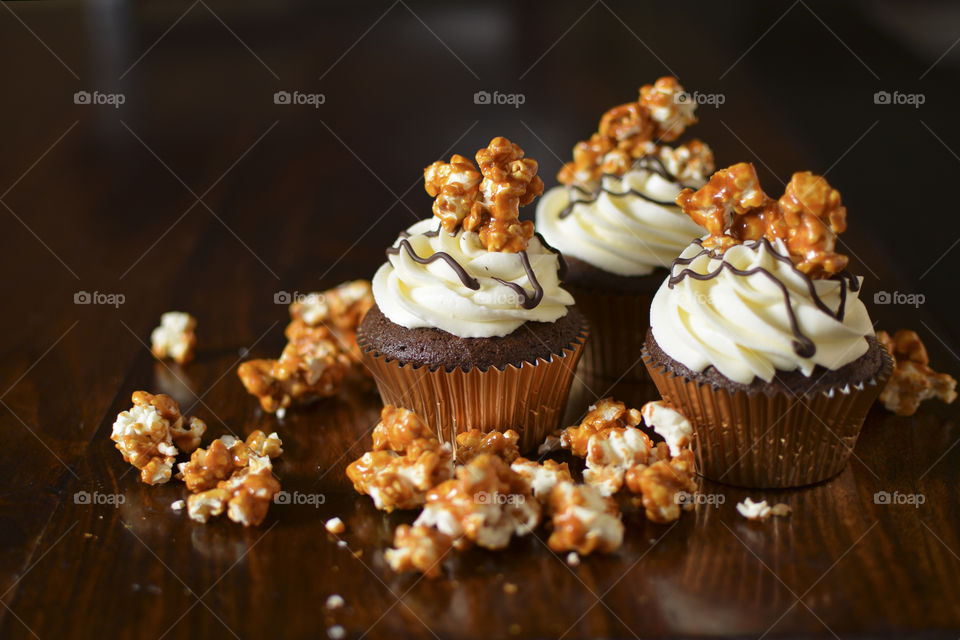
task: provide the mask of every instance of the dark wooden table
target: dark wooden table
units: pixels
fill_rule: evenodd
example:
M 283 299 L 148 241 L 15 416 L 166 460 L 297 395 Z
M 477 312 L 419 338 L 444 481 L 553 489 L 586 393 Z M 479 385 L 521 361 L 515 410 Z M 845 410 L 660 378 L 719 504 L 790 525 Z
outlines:
M 455 151 L 470 154 L 495 135 L 508 135 L 539 160 L 548 185 L 575 141 L 589 133 L 603 108 L 630 98 L 640 84 L 672 72 L 691 90 L 725 96 L 721 107 L 702 106 L 695 134 L 711 143 L 721 164 L 753 159 L 772 191 L 797 168 L 825 172 L 849 205 L 851 231 L 845 236 L 872 302 L 874 292 L 921 293 L 923 305 L 873 305 L 879 327 L 913 326 L 924 335 L 936 366 L 958 375 L 956 279 L 960 230 L 953 198 L 960 134 L 955 112 L 956 50 L 937 60 L 960 33 L 960 22 L 949 5 L 913 5 L 923 46 L 912 46 L 888 27 L 903 20 L 892 4 L 838 7 L 822 2 L 714 4 L 540 4 L 229 2 L 4 3 L 0 9 L 0 85 L 4 88 L 0 185 L 3 291 L 0 387 L 4 485 L 0 508 L 0 637 L 323 637 L 336 624 L 351 637 L 770 637 L 956 636 L 960 631 L 960 451 L 956 408 L 930 403 L 911 419 L 871 412 L 849 468 L 826 485 L 768 493 L 707 484 L 703 490 L 726 497 L 720 508 L 703 506 L 667 527 L 628 513 L 624 548 L 571 569 L 535 536 L 518 540 L 503 554 L 474 550 L 449 559 L 439 581 L 391 573 L 382 558 L 395 526 L 410 515 L 384 516 L 350 489 L 344 466 L 364 450 L 378 411 L 376 394 L 356 388 L 279 420 L 261 413 L 234 374 L 243 357 L 279 354 L 286 309 L 273 301 L 277 292 L 307 292 L 373 273 L 398 230 L 429 213 L 420 168 Z M 171 393 L 215 435 L 261 428 L 280 431 L 287 451 L 276 465 L 286 491 L 323 496 L 322 505 L 274 505 L 262 527 L 246 529 L 225 520 L 199 525 L 168 507 L 185 492 L 177 482 L 156 489 L 140 484 L 108 439 L 113 420 L 136 389 Z M 187 309 L 199 317 L 199 358 L 183 369 L 154 362 L 145 345 L 161 311 Z M 734 505 L 746 495 L 786 501 L 794 516 L 754 525 L 737 516 Z M 524 94 L 521 106 L 473 104 L 476 91 Z M 924 105 L 875 104 L 876 91 L 924 94 Z M 274 104 L 276 91 L 324 94 L 324 104 Z M 924 496 L 920 506 L 876 504 L 878 491 Z M 322 524 L 335 514 L 347 522 L 343 548 Z M 81 290 L 121 304 L 73 304 Z M 346 607 L 326 613 L 323 603 L 331 593 L 344 596 Z M 75 104 L 78 90 L 106 104 Z

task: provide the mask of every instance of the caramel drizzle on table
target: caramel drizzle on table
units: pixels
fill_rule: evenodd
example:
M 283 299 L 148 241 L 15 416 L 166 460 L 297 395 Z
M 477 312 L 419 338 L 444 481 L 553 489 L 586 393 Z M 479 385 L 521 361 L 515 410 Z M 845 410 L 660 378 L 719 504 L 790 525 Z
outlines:
M 603 178 L 609 177 L 618 179 L 622 181 L 622 176 L 606 173 L 601 178 L 599 186 L 591 192 L 577 185 L 569 185 L 570 194 L 570 203 L 558 214 L 559 219 L 564 219 L 572 213 L 575 206 L 579 204 L 591 204 L 597 200 L 601 194 L 605 193 L 613 197 L 623 197 L 629 195 L 634 195 L 654 204 L 662 206 L 676 206 L 675 201 L 664 201 L 656 199 L 634 189 L 629 189 L 619 192 L 603 187 Z M 682 187 L 686 186 L 674 175 L 668 171 L 659 157 L 648 154 L 637 159 L 631 168 L 645 170 Z M 573 192 L 583 195 L 583 198 L 575 198 Z
M 709 280 L 718 276 L 725 269 L 738 276 L 747 277 L 757 274 L 762 274 L 779 288 L 783 295 L 788 318 L 794 338 L 792 345 L 796 354 L 805 358 L 811 358 L 816 352 L 816 346 L 812 340 L 800 331 L 796 314 L 792 306 L 790 294 L 786 286 L 769 271 L 762 267 L 755 267 L 745 270 L 734 267 L 731 263 L 723 261 L 715 270 L 704 274 L 685 268 L 668 278 L 668 287 L 672 288 L 687 277 L 701 281 Z M 815 306 L 823 312 L 841 322 L 844 318 L 848 287 L 853 292 L 858 291 L 860 286 L 857 277 L 844 270 L 828 279 L 841 281 L 840 303 L 836 312 L 831 311 L 818 295 L 812 279 L 795 268 L 790 258 L 777 252 L 770 241 L 766 237 L 761 239 L 743 244 L 746 248 L 755 249 L 763 245 L 774 259 L 788 265 L 804 280 Z M 702 248 L 696 255 L 686 258 L 677 258 L 673 264 L 683 266 L 688 265 L 701 256 L 708 255 L 712 259 L 719 259 L 723 257 L 711 250 L 703 248 L 701 238 L 693 242 Z
M 426 258 L 418 255 L 409 242 L 410 233 L 404 230 L 400 234 L 400 241 L 398 245 L 390 247 L 385 251 L 387 255 L 399 255 L 402 250 L 406 251 L 410 258 L 419 264 L 426 265 L 441 259 L 454 271 L 463 285 L 472 290 L 480 289 L 479 281 L 469 275 L 464 267 L 451 255 L 441 250 Z M 533 293 L 528 293 L 521 285 L 494 277 L 492 279 L 514 291 L 522 299 L 521 306 L 525 309 L 532 309 L 536 307 L 542 302 L 544 290 L 533 269 L 527 251 L 522 249 L 518 254 L 526 275 L 533 288 Z M 561 280 L 566 275 L 567 265 L 560 252 L 547 243 L 538 232 L 536 236 L 544 248 L 558 257 L 558 274 Z M 440 228 L 423 233 L 427 237 L 438 237 Z

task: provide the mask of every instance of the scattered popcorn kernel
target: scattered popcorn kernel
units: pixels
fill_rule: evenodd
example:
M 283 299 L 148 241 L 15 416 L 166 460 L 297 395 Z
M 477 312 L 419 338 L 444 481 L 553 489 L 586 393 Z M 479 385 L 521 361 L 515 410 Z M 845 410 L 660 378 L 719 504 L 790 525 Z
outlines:
M 420 525 L 421 526 L 400 525 L 396 530 L 394 536 L 394 548 L 385 551 L 385 560 L 394 571 L 401 572 L 413 570 L 421 572 L 428 578 L 434 578 L 440 575 L 442 560 L 452 547 L 452 541 L 450 537 L 431 527 Z
M 338 516 L 333 518 L 329 519 L 325 522 L 325 527 L 328 532 L 335 534 L 340 534 L 344 532 L 346 528 L 344 522 Z
M 771 509 L 766 501 L 754 502 L 751 498 L 747 497 L 744 501 L 737 504 L 736 507 L 741 516 L 750 520 L 763 520 L 767 518 L 771 515 Z
M 196 321 L 189 313 L 172 311 L 161 314 L 161 325 L 154 329 L 151 335 L 151 350 L 158 359 L 169 358 L 180 364 L 188 363 L 193 357 L 196 341 L 195 333 Z
M 342 608 L 345 604 L 345 600 L 341 596 L 337 594 L 333 594 L 328 597 L 325 603 L 325 608 L 328 610 L 336 610 Z

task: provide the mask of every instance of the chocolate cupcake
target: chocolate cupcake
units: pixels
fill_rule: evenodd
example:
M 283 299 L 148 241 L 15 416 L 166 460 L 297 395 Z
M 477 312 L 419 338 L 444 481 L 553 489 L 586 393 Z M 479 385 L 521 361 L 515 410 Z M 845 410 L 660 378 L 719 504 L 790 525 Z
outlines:
M 699 469 L 709 479 L 731 484 L 761 488 L 797 486 L 825 480 L 840 472 L 850 456 L 866 415 L 891 372 L 890 356 L 878 345 L 867 309 L 859 298 L 861 279 L 846 271 L 847 257 L 835 251 L 836 235 L 846 229 L 846 211 L 837 192 L 823 178 L 807 172 L 795 173 L 781 198 L 774 201 L 761 191 L 753 165 L 742 163 L 717 172 L 700 191 L 682 191 L 676 202 L 710 234 L 691 243 L 674 262 L 670 274 L 655 295 L 650 312 L 651 324 L 644 347 L 644 362 L 660 393 L 691 420 Z
M 433 207 L 436 217 L 420 221 L 399 235 L 371 283 L 376 304 L 362 322 L 357 338 L 366 364 L 373 373 L 384 403 L 406 407 L 422 416 L 450 442 L 463 430 L 518 430 L 524 450 L 535 448 L 559 423 L 587 334 L 586 320 L 573 308 L 574 298 L 560 285 L 565 263 L 559 253 L 534 233 L 533 223 L 518 221 L 519 207 L 542 193 L 543 183 L 536 175 L 538 165 L 507 139 L 499 137 L 477 153 L 478 169 L 469 159 L 456 155 L 447 163 L 438 161 L 425 170 L 426 191 L 436 198 Z
M 638 101 L 614 107 L 603 115 L 597 133 L 574 147 L 574 160 L 563 167 L 557 177 L 562 184 L 548 191 L 537 206 L 537 226 L 547 240 L 566 256 L 570 270 L 565 282 L 591 324 L 591 339 L 586 347 L 582 371 L 588 383 L 606 388 L 615 381 L 638 382 L 647 379 L 639 359 L 653 295 L 666 276 L 671 262 L 692 240 L 706 231 L 683 213 L 674 201 L 684 186 L 701 187 L 714 168 L 711 149 L 698 139 L 674 148 L 663 143 L 677 140 L 688 125 L 695 123 L 695 104 L 674 78 L 666 77 L 640 89 Z

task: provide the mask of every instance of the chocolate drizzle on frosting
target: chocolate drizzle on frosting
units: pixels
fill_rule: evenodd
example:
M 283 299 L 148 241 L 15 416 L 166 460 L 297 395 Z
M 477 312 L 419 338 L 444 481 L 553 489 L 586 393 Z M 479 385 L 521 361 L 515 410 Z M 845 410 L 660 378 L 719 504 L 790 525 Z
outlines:
M 399 255 L 402 249 L 416 262 L 424 265 L 432 263 L 438 260 L 443 260 L 456 274 L 464 286 L 472 290 L 480 289 L 479 281 L 469 275 L 464 267 L 451 255 L 442 251 L 436 252 L 429 257 L 425 258 L 417 254 L 408 240 L 411 236 L 407 231 L 402 231 L 399 235 L 399 245 L 390 247 L 386 251 L 387 255 Z M 494 277 L 492 279 L 509 288 L 519 295 L 522 300 L 521 306 L 525 309 L 533 309 L 541 303 L 544 294 L 544 290 L 533 269 L 527 251 L 523 250 L 518 253 L 527 278 L 534 289 L 530 295 L 521 285 Z M 545 241 L 538 232 L 536 236 L 546 250 L 556 255 L 558 262 L 558 277 L 562 280 L 567 271 L 567 265 L 561 253 Z M 439 229 L 423 233 L 426 237 L 437 237 Z
M 810 358 L 816 353 L 816 346 L 812 340 L 800 331 L 798 321 L 791 302 L 790 294 L 786 286 L 769 271 L 760 266 L 749 269 L 738 269 L 728 262 L 723 261 L 714 271 L 702 274 L 686 267 L 668 278 L 668 287 L 672 288 L 688 277 L 696 280 L 705 281 L 718 277 L 723 270 L 727 270 L 736 275 L 745 277 L 761 274 L 778 287 L 782 293 L 789 322 L 795 339 L 792 344 L 795 352 L 799 357 Z M 843 321 L 848 290 L 855 292 L 859 290 L 859 282 L 856 277 L 845 270 L 829 278 L 841 282 L 840 303 L 836 312 L 832 311 L 821 299 L 811 278 L 805 274 L 795 269 L 789 257 L 779 254 L 767 238 L 762 238 L 742 245 L 753 250 L 763 245 L 773 258 L 790 266 L 805 282 L 814 304 L 823 312 L 839 321 Z M 693 242 L 701 247 L 701 251 L 693 256 L 686 258 L 677 258 L 673 264 L 683 266 L 688 265 L 701 256 L 708 255 L 712 259 L 722 259 L 722 255 L 708 249 L 702 248 L 702 240 L 698 239 Z
M 564 219 L 572 213 L 575 206 L 579 204 L 590 204 L 596 201 L 602 193 L 615 197 L 635 196 L 657 205 L 675 207 L 676 203 L 672 201 L 664 201 L 656 199 L 634 189 L 630 189 L 620 192 L 614 191 L 603 186 L 603 179 L 608 177 L 618 179 L 623 178 L 614 174 L 604 173 L 598 186 L 593 192 L 576 185 L 570 185 L 569 189 L 570 197 L 570 202 L 558 215 L 558 219 Z M 668 171 L 659 157 L 652 155 L 645 155 L 637 159 L 631 168 L 645 170 L 681 187 L 686 186 L 674 175 Z M 576 197 L 577 194 L 584 197 Z
M 539 282 L 531 266 L 526 250 L 521 250 L 519 254 L 521 261 L 528 279 L 533 286 L 534 292 L 532 296 L 526 292 L 524 288 L 518 284 L 510 282 L 494 277 L 493 279 L 503 285 L 508 287 L 518 294 L 523 299 L 522 306 L 525 309 L 532 309 L 539 305 L 542 299 L 544 291 L 542 286 Z
M 476 290 L 480 288 L 479 281 L 469 275 L 463 266 L 459 264 L 455 258 L 446 252 L 439 251 L 426 258 L 419 256 L 415 251 L 407 238 L 401 238 L 398 246 L 394 247 L 389 247 L 386 251 L 386 255 L 399 255 L 401 249 L 405 250 L 412 260 L 420 264 L 424 265 L 432 263 L 438 260 L 442 260 L 447 263 L 456 274 L 464 286 L 472 290 Z

